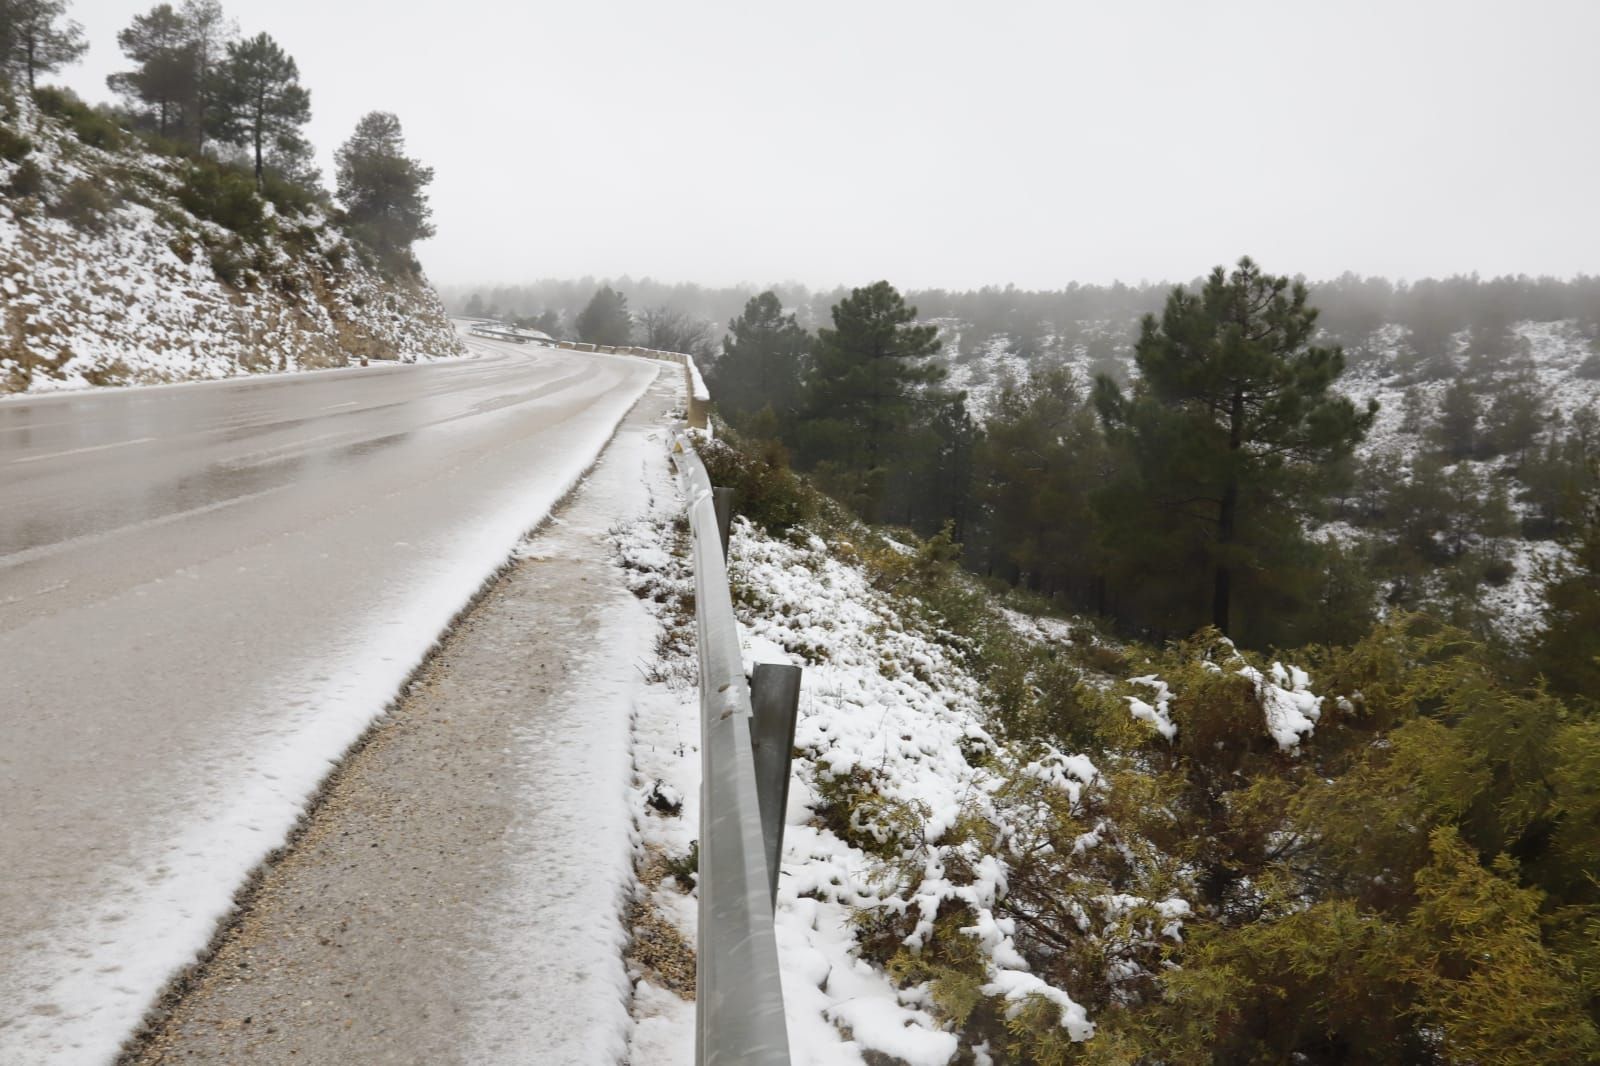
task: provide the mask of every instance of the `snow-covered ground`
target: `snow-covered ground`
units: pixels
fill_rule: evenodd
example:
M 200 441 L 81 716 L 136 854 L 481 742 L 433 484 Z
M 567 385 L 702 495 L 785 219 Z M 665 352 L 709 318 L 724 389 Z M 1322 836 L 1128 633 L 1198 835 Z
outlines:
M 791 662 L 805 668 L 775 921 L 794 1062 L 819 1066 L 894 1061 L 919 1066 L 945 1066 L 962 1053 L 961 1038 L 936 1016 L 929 985 L 897 982 L 862 950 L 863 928 L 881 919 L 896 923 L 904 946 L 915 951 L 929 943 L 940 908 L 959 904 L 973 919 L 965 929 L 984 957 L 988 976 L 980 991 L 1010 1012 L 1043 1002 L 1073 1042 L 1093 1036 L 1095 1020 L 1070 994 L 1033 973 L 1014 939 L 1015 927 L 995 906 L 1006 894 L 1008 861 L 1044 808 L 1064 802 L 1095 825 L 1092 807 L 1110 785 L 1088 755 L 1045 749 L 1013 750 L 990 732 L 982 687 L 949 643 L 910 603 L 875 587 L 859 557 L 860 540 L 825 540 L 804 530 L 778 540 L 735 518 L 729 568 L 746 662 Z M 649 669 L 654 695 L 640 701 L 635 724 L 636 807 L 641 849 L 672 859 L 686 859 L 697 830 L 699 761 L 691 617 L 683 601 L 692 589 L 680 530 L 660 517 L 622 527 L 614 534 L 638 596 L 654 605 L 662 630 Z M 1110 981 L 1145 974 L 1158 940 L 1179 937 L 1190 905 L 1176 895 L 1155 899 L 1089 890 L 1076 934 L 1104 941 Z M 668 991 L 648 967 L 635 966 L 634 1029 L 628 1061 L 635 1066 L 679 1066 L 692 1061 L 694 1004 Z M 1252 679 L 1262 710 L 1262 729 L 1288 751 L 1313 733 L 1320 705 L 1303 671 L 1274 664 L 1260 671 L 1237 657 L 1221 667 Z M 692 885 L 669 876 L 640 893 L 692 945 L 696 919 Z M 1182 726 L 1169 716 L 1167 683 L 1154 675 L 1126 685 L 1129 714 L 1169 737 Z M 1065 623 L 1008 612 L 1003 615 L 1026 638 L 1064 647 L 1079 639 Z M 994 831 L 985 843 L 955 831 L 959 819 L 985 820 Z M 648 805 L 651 793 L 683 800 L 680 812 L 662 815 Z M 1100 847 L 1102 827 L 1080 836 L 1074 856 Z M 981 1063 L 989 1053 L 982 1045 L 965 1049 Z
M 1581 411 L 1600 412 L 1600 380 L 1579 376 L 1579 367 L 1596 349 L 1572 321 L 1522 321 L 1512 327 L 1513 346 L 1520 354 L 1477 372 L 1488 377 L 1479 387 L 1485 408 L 1499 388 L 1527 387 L 1539 400 L 1544 438 L 1567 425 Z M 1423 435 L 1404 429 L 1406 393 L 1412 389 L 1421 400 L 1425 425 L 1433 420 L 1451 380 L 1412 382 L 1395 370 L 1404 342 L 1404 330 L 1391 324 L 1377 331 L 1368 343 L 1372 356 L 1342 376 L 1337 388 L 1361 406 L 1374 399 L 1380 404 L 1377 420 L 1357 452 L 1363 458 L 1392 455 L 1406 471 L 1425 445 Z M 1502 636 L 1514 642 L 1526 642 L 1539 627 L 1544 588 L 1543 576 L 1551 566 L 1570 557 L 1559 543 L 1509 536 L 1500 543 L 1513 572 L 1504 584 L 1480 588 L 1477 600 Z M 1460 460 L 1484 485 L 1506 481 L 1505 457 L 1486 460 Z M 1321 532 L 1347 541 L 1357 532 L 1340 522 Z M 1457 373 L 1467 373 L 1469 360 L 1464 351 L 1453 358 Z M 1512 513 L 1521 514 L 1514 482 L 1510 482 Z M 1454 341 L 1464 350 L 1467 338 L 1462 333 Z
M 84 221 L 57 217 L 34 200 L 0 195 L 0 393 L 217 378 L 240 374 L 344 365 L 360 356 L 414 360 L 461 354 L 464 350 L 434 291 L 423 282 L 390 280 L 368 264 L 317 208 L 312 215 L 280 216 L 266 203 L 269 227 L 276 231 L 259 246 L 240 245 L 230 231 L 190 214 L 177 198 L 182 163 L 132 147 L 114 154 L 82 144 L 54 121 L 36 127 L 33 105 L 23 99 L 18 124 L 27 127 L 35 148 L 25 161 L 0 161 L 0 188 L 28 161 L 44 172 L 46 202 L 61 199 L 73 185 L 91 185 L 105 194 L 110 210 Z M 222 280 L 212 256 L 238 260 L 233 283 Z

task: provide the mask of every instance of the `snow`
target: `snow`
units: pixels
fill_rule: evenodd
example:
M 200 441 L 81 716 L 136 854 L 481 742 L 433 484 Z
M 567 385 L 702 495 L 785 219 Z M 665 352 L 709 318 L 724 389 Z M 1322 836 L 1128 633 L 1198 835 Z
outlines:
M 1319 719 L 1322 698 L 1309 692 L 1309 678 L 1303 670 L 1293 667 L 1286 669 L 1279 663 L 1273 662 L 1266 675 L 1249 665 L 1241 668 L 1236 672 L 1251 681 L 1265 715 L 1267 730 L 1283 750 L 1296 748 L 1302 738 L 1310 735 Z
M 634 868 L 639 792 L 633 780 L 634 718 L 651 693 L 636 664 L 650 653 L 658 627 L 640 601 L 627 597 L 607 606 L 590 633 L 573 635 L 583 644 L 567 676 L 574 680 L 552 700 L 553 714 L 528 723 L 519 739 L 524 815 L 514 831 L 513 851 L 527 857 L 503 893 L 488 906 L 497 932 L 490 949 L 479 951 L 476 964 L 485 988 L 497 988 L 497 1003 L 474 1018 L 464 1061 L 504 1064 L 610 1064 L 626 1056 L 631 1026 L 629 1004 L 635 993 L 621 957 L 628 941 L 623 917 L 637 887 Z M 666 427 L 624 425 L 584 484 L 586 497 L 602 501 L 613 522 L 668 509 L 674 504 L 664 451 Z M 578 525 L 570 512 L 566 521 L 535 537 L 522 549 L 566 559 L 603 539 L 608 523 Z M 663 799 L 682 803 L 676 789 L 663 784 Z
M 957 820 L 975 809 L 994 821 L 999 839 L 1013 831 L 990 797 L 1008 776 L 963 753 L 1001 749 L 986 728 L 982 688 L 933 631 L 821 539 L 806 530 L 777 541 L 736 516 L 731 536 L 730 569 L 746 662 L 781 661 L 804 666 L 775 923 L 792 1047 L 796 1063 L 865 1063 L 870 1053 L 921 1066 L 951 1063 L 959 1051 L 958 1037 L 940 1025 L 923 986 L 901 987 L 860 953 L 860 915 L 880 911 L 913 919 L 905 944 L 914 951 L 928 942 L 942 904 L 960 902 L 973 917 L 963 934 L 974 938 L 987 962 L 990 992 L 1016 1008 L 1035 995 L 1054 1006 L 1070 1039 L 1086 1039 L 1095 1028 L 1079 1003 L 1028 970 L 1010 921 L 994 909 L 1006 892 L 1006 863 L 1001 854 L 961 855 L 975 875 L 969 880 L 947 877 L 945 860 L 956 857 L 944 839 Z M 660 706 L 649 751 L 635 743 L 639 775 L 665 781 L 692 797 L 697 787 L 693 693 L 686 684 L 675 706 Z M 1085 755 L 1046 749 L 1009 767 L 1009 776 L 1038 783 L 1076 805 L 1106 781 Z M 669 528 L 631 527 L 618 538 L 641 592 L 650 596 L 688 582 L 681 560 L 659 569 Z M 830 794 L 855 782 L 868 789 L 850 811 L 852 835 L 895 850 L 920 873 L 905 878 L 885 877 L 884 861 L 835 834 L 818 814 Z M 635 1066 L 678 1063 L 658 1038 L 670 1025 L 653 992 L 635 1007 L 636 1033 L 629 1060 Z M 649 822 L 670 850 L 685 851 L 697 815 L 686 809 L 683 818 Z M 675 677 L 693 676 L 689 649 L 666 653 L 654 669 Z M 684 936 L 693 936 L 693 911 L 678 911 Z M 907 826 L 905 812 L 915 812 L 916 826 Z M 1182 923 L 1176 906 L 1168 926 Z
M 1130 683 L 1148 686 L 1153 690 L 1154 706 L 1134 696 L 1126 697 L 1133 717 L 1151 723 L 1164 738 L 1171 740 L 1176 734 L 1176 726 L 1171 720 L 1168 707 L 1171 697 L 1167 684 L 1154 675 L 1130 678 Z
M 1000 994 L 1013 1005 L 1007 1016 L 1012 1018 L 1025 1004 L 1029 997 L 1041 996 L 1060 1007 L 1063 1027 L 1067 1029 L 1072 1039 L 1076 1041 L 1086 1040 L 1094 1034 L 1094 1025 L 1088 1021 L 1086 1011 L 1063 992 L 1050 986 L 1032 974 L 1009 970 L 997 972 L 995 979 L 980 989 L 986 994 Z
M 711 402 L 711 397 L 700 371 L 692 356 L 684 355 L 685 362 L 691 382 L 693 398 L 698 402 L 707 403 Z

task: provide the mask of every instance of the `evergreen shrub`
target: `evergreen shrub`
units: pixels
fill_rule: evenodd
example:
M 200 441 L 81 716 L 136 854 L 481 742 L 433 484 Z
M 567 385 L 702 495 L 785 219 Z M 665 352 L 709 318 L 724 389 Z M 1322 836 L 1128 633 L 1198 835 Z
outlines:
M 770 533 L 781 534 L 808 520 L 816 511 L 808 491 L 789 467 L 782 447 L 770 441 L 741 451 L 739 438 L 733 437 L 731 443 L 720 440 L 702 441 L 695 445 L 713 484 L 733 488 L 733 509 Z
M 24 159 L 13 174 L 6 186 L 6 191 L 10 196 L 20 199 L 40 196 L 44 190 L 44 177 L 42 169 L 32 159 Z
M 48 211 L 53 217 L 61 218 L 80 230 L 95 233 L 104 232 L 104 217 L 113 207 L 111 200 L 97 182 L 82 177 L 68 184 L 59 197 L 49 206 Z
M 33 92 L 35 102 L 45 114 L 65 121 L 79 141 L 85 145 L 110 151 L 121 149 L 127 143 L 127 134 L 112 117 L 89 106 L 68 90 L 52 87 L 40 87 Z
M 194 163 L 185 169 L 178 193 L 178 200 L 195 216 L 215 223 L 237 234 L 245 240 L 258 241 L 265 237 L 267 226 L 263 203 L 250 179 L 242 174 L 207 161 Z

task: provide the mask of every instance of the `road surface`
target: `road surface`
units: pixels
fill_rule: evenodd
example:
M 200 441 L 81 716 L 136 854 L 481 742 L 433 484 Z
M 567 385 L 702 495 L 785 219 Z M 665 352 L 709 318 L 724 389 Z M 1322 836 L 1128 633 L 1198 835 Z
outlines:
M 520 544 L 511 565 L 443 641 L 405 696 L 340 767 L 286 853 L 268 866 L 216 952 L 142 1046 L 131 1066 L 169 1066 L 198 1062 L 250 1066 L 426 1064 L 432 1066 L 613 1066 L 625 1056 L 631 989 L 623 963 L 624 914 L 632 886 L 634 814 L 648 817 L 632 767 L 634 714 L 649 687 L 639 671 L 654 658 L 658 624 L 628 585 L 609 531 L 629 519 L 682 513 L 667 464 L 669 411 L 683 403 L 682 376 L 668 373 L 648 388 L 582 486 L 555 512 L 556 520 Z
M 245 873 L 282 840 L 309 792 L 404 682 L 440 632 L 528 527 L 537 522 L 585 469 L 659 368 L 645 360 L 473 342 L 478 357 L 460 361 L 0 401 L 0 864 L 0 1063 L 99 1062 L 111 1056 L 168 977 L 203 945 Z

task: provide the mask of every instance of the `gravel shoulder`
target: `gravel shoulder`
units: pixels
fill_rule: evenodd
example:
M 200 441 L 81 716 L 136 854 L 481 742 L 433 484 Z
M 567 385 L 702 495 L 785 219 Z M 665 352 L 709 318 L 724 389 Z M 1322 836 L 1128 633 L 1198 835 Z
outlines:
M 405 695 L 336 769 L 290 847 L 259 872 L 213 952 L 123 1061 L 131 1063 L 420 1063 L 613 1061 L 626 1040 L 628 982 L 620 955 L 626 938 L 621 917 L 633 887 L 633 804 L 629 735 L 640 662 L 650 657 L 654 622 L 623 584 L 606 531 L 650 507 L 673 507 L 664 472 L 668 413 L 683 396 L 678 375 L 662 374 L 628 415 L 594 470 L 542 530 L 528 538 L 502 576 L 444 638 Z

